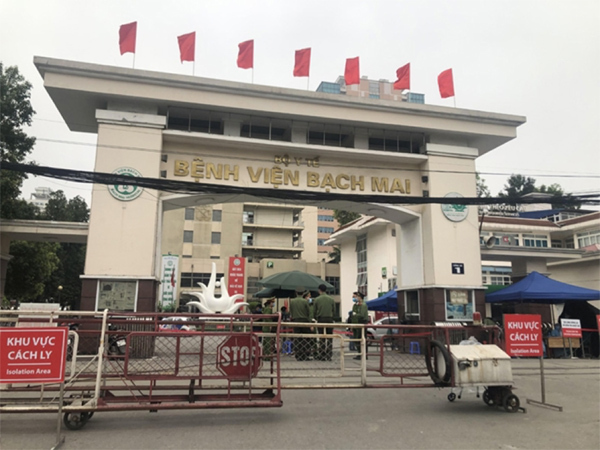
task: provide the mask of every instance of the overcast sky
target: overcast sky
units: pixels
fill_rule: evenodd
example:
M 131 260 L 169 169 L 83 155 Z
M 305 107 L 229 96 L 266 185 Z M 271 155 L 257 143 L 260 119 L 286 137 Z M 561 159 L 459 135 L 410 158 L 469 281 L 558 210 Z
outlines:
M 192 75 L 192 63 L 180 63 L 176 36 L 193 31 L 197 32 L 195 76 L 251 83 L 251 71 L 236 68 L 237 44 L 248 39 L 255 39 L 254 83 L 306 90 L 307 79 L 292 77 L 294 50 L 312 47 L 310 90 L 315 90 L 321 81 L 333 81 L 342 74 L 346 58 L 360 56 L 361 77 L 394 80 L 396 68 L 411 62 L 411 91 L 425 94 L 426 104 L 454 106 L 453 98 L 441 99 L 437 87 L 437 74 L 453 67 L 457 107 L 477 110 L 526 116 L 528 122 L 517 129 L 518 138 L 478 159 L 477 166 L 494 196 L 513 172 L 535 177 L 538 185 L 560 183 L 568 193 L 600 192 L 600 0 L 436 0 L 392 1 L 324 0 L 314 1 L 256 0 L 170 1 L 1 0 L 0 5 L 0 58 L 6 66 L 15 64 L 33 85 L 32 104 L 37 113 L 29 133 L 38 139 L 30 158 L 39 164 L 73 169 L 94 170 L 96 135 L 70 132 L 44 89 L 41 77 L 32 63 L 35 55 L 131 68 L 133 55 L 119 55 L 118 26 L 137 20 L 138 28 L 135 68 Z M 64 190 L 68 198 L 81 195 L 90 203 L 92 186 L 32 177 L 24 183 L 23 195 L 27 198 L 38 185 Z

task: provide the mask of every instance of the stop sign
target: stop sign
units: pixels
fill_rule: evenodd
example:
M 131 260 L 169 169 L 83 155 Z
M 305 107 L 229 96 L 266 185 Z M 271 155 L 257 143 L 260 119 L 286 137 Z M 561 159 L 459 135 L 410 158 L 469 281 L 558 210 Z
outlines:
M 230 379 L 241 379 L 246 380 L 257 375 L 262 361 L 260 357 L 261 353 L 258 338 L 254 335 L 247 334 L 243 335 L 236 335 L 227 337 L 217 348 L 217 357 L 216 362 L 218 370 Z

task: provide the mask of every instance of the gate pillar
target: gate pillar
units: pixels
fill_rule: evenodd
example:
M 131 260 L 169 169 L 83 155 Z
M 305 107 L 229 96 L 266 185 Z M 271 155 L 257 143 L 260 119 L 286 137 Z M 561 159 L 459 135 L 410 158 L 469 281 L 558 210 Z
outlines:
M 108 308 L 114 310 L 155 311 L 158 281 L 157 256 L 157 245 L 162 213 L 158 192 L 150 189 L 127 185 L 101 185 L 95 184 L 93 188 L 85 268 L 83 276 L 81 310 L 91 310 Z M 98 136 L 95 171 L 138 177 L 159 178 L 162 147 L 162 131 L 166 123 L 166 117 L 153 114 L 137 113 L 109 110 L 95 110 L 98 123 Z

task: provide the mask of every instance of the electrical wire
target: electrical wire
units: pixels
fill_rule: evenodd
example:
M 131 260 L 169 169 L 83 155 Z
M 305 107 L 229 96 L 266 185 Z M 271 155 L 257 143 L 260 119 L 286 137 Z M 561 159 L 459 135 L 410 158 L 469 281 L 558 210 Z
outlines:
M 8 162 L 1 162 L 0 167 L 4 170 L 8 170 L 70 181 L 111 185 L 133 185 L 172 193 L 187 194 L 229 195 L 252 196 L 276 200 L 281 202 L 302 204 L 327 201 L 346 201 L 360 203 L 404 204 L 450 204 L 473 205 L 512 204 L 566 203 L 573 204 L 600 205 L 600 198 L 599 194 L 556 196 L 542 198 L 534 196 L 522 197 L 517 200 L 500 197 L 435 197 L 384 195 L 368 195 L 300 190 L 230 186 L 144 177 L 134 177 L 110 173 L 84 171 L 51 167 Z

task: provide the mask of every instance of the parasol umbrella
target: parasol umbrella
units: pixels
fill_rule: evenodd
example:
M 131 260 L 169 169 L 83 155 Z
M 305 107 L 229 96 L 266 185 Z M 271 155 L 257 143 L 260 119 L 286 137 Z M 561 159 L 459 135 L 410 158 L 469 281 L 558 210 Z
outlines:
M 255 294 L 254 297 L 259 298 L 294 298 L 296 295 L 295 290 L 288 290 L 272 288 L 265 288 Z M 318 296 L 318 291 L 316 290 L 310 290 L 312 296 Z
M 324 284 L 328 289 L 332 289 L 335 287 L 318 277 L 310 274 L 299 271 L 291 271 L 289 272 L 283 272 L 272 275 L 257 282 L 257 284 L 266 288 L 294 291 L 298 288 L 306 289 L 312 291 L 317 291 L 319 285 Z

